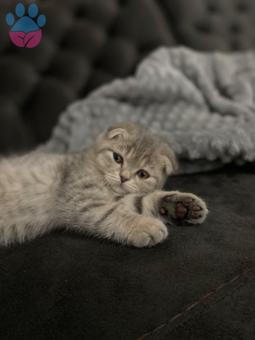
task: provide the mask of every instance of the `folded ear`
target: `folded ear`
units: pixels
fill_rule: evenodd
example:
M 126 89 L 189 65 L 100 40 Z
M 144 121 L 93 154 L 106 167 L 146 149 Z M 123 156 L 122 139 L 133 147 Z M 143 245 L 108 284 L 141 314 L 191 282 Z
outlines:
M 125 129 L 121 128 L 112 128 L 108 129 L 107 133 L 107 137 L 110 139 L 114 139 L 121 138 L 126 139 L 128 137 L 128 133 Z
M 161 146 L 161 154 L 163 159 L 164 165 L 164 169 L 167 175 L 169 175 L 177 171 L 178 167 L 178 162 L 173 150 L 172 150 L 168 144 L 164 143 Z
M 126 139 L 135 131 L 136 127 L 134 123 L 129 122 L 127 123 L 121 123 L 118 125 L 111 127 L 107 130 L 107 137 L 110 139 L 121 138 Z

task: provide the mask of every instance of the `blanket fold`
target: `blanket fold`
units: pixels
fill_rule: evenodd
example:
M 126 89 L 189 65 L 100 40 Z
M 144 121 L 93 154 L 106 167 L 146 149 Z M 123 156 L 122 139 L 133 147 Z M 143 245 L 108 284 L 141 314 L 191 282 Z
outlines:
M 182 162 L 179 173 L 203 171 L 230 162 L 242 163 L 255 161 L 255 55 L 253 51 L 229 54 L 223 53 L 199 53 L 186 48 L 160 48 L 153 53 L 140 64 L 134 76 L 121 80 L 117 80 L 98 89 L 86 98 L 71 105 L 62 115 L 45 149 L 59 152 L 82 149 L 92 141 L 98 133 L 113 123 L 124 121 L 133 121 L 151 129 L 166 138 Z

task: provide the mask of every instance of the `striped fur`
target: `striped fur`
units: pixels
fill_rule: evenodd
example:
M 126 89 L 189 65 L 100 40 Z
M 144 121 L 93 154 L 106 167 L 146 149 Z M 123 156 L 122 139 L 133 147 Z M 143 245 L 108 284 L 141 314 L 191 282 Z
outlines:
M 168 234 L 167 228 L 161 219 L 158 212 L 158 201 L 166 193 L 160 190 L 163 186 L 168 175 L 174 171 L 176 163 L 173 153 L 167 144 L 140 127 L 133 124 L 127 123 L 113 127 L 102 133 L 91 147 L 80 152 L 65 154 L 47 154 L 35 152 L 22 156 L 3 159 L 0 162 L 0 243 L 5 245 L 32 239 L 62 225 L 68 228 L 77 230 L 139 247 L 151 246 L 164 240 Z M 137 171 L 144 169 L 150 176 L 145 179 L 139 177 Z M 122 164 L 117 163 L 112 152 L 118 153 L 124 159 Z M 121 183 L 120 177 L 124 173 L 127 181 Z

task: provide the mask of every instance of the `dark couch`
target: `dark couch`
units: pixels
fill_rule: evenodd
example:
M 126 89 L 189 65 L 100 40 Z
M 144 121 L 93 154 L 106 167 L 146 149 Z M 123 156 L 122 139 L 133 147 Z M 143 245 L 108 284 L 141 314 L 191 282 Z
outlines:
M 55 232 L 28 243 L 7 248 L 0 247 L 0 339 L 4 340 L 159 339 L 190 340 L 255 340 L 255 169 L 254 164 L 238 167 L 231 165 L 215 172 L 170 178 L 165 188 L 194 192 L 208 200 L 210 213 L 207 221 L 200 227 L 172 227 L 167 241 L 157 247 L 149 249 L 135 249 L 73 233 Z M 255 43 L 254 34 L 255 4 L 253 0 L 52 0 L 39 3 L 48 20 L 41 45 L 33 50 L 16 48 L 10 44 L 4 14 L 12 10 L 17 2 L 0 0 L 1 19 L 0 56 L 0 152 L 7 153 L 30 149 L 47 139 L 60 113 L 72 100 L 85 95 L 98 86 L 116 77 L 123 77 L 133 72 L 140 59 L 159 45 L 185 45 L 201 50 L 233 50 L 251 48 Z

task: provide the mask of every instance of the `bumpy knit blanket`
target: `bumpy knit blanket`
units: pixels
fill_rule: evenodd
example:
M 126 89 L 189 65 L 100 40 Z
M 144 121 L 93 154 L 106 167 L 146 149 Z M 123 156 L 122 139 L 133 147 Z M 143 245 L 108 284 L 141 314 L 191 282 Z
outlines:
M 131 121 L 138 122 L 166 138 L 176 153 L 179 159 L 183 160 L 180 172 L 200 171 L 229 162 L 243 163 L 249 161 L 255 161 L 255 52 L 249 52 L 229 54 L 219 53 L 199 53 L 186 48 L 161 48 L 152 54 L 140 64 L 134 76 L 121 80 L 117 80 L 100 88 L 83 100 L 78 101 L 71 105 L 62 115 L 46 148 L 51 151 L 58 151 L 79 150 L 94 140 L 96 134 L 113 123 L 124 121 Z

